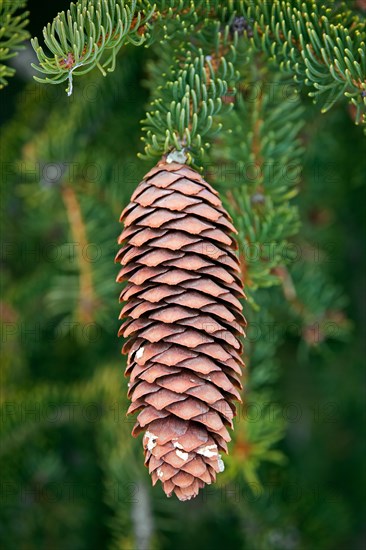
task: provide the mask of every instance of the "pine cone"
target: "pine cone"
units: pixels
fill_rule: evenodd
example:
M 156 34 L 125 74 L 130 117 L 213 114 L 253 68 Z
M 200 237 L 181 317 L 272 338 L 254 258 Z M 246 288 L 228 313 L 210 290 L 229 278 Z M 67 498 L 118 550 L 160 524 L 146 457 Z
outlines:
M 180 500 L 187 500 L 196 496 L 205 483 L 210 484 L 224 467 L 219 451 L 227 452 L 228 433 L 235 411 L 234 400 L 240 400 L 242 355 L 242 345 L 238 338 L 245 323 L 239 298 L 244 296 L 239 273 L 239 263 L 234 250 L 238 247 L 231 234 L 236 231 L 215 190 L 193 169 L 184 165 L 162 161 L 146 175 L 133 194 L 130 203 L 120 215 L 125 227 L 117 242 L 124 244 L 115 259 L 124 266 L 116 277 L 118 282 L 129 280 L 119 299 L 126 302 L 119 318 L 127 317 L 118 334 L 128 338 L 122 351 L 129 354 L 125 376 L 130 376 L 129 395 L 132 401 L 127 414 L 140 411 L 132 433 L 135 437 L 144 430 L 143 442 L 146 462 L 154 485 L 159 478 L 168 497 L 174 492 Z

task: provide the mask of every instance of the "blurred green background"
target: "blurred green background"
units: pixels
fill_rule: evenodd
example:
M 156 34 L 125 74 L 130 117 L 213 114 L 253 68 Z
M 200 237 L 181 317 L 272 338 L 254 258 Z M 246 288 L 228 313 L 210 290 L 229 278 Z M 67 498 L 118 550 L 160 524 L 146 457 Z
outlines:
M 0 537 L 3 549 L 36 549 L 89 550 L 103 548 L 137 549 L 240 548 L 251 550 L 361 550 L 366 546 L 363 424 L 365 417 L 364 368 L 365 288 L 364 267 L 366 153 L 362 131 L 353 125 L 352 114 L 342 102 L 324 116 L 304 96 L 306 123 L 302 137 L 306 150 L 297 202 L 302 218 L 300 249 L 307 258 L 307 271 L 294 264 L 293 277 L 304 284 L 306 299 L 315 309 L 325 296 L 334 304 L 329 318 L 335 333 L 325 336 L 313 327 L 307 332 L 282 310 L 282 295 L 277 288 L 265 290 L 258 298 L 271 301 L 271 322 L 262 317 L 260 331 L 248 330 L 248 350 L 261 341 L 264 367 L 253 371 L 253 384 L 246 405 L 239 410 L 236 435 L 227 460 L 227 470 L 215 486 L 205 488 L 195 501 L 182 503 L 165 497 L 160 487 L 152 488 L 143 461 L 141 441 L 129 436 L 134 421 L 126 418 L 126 382 L 123 376 L 124 358 L 119 357 L 117 268 L 113 264 L 120 211 L 150 164 L 137 160 L 136 153 L 141 150 L 139 123 L 148 99 L 145 51 L 129 49 L 108 79 L 94 73 L 78 80 L 73 96 L 68 100 L 63 86 L 42 86 L 31 82 L 26 51 L 17 60 L 17 75 L 1 93 L 2 243 L 1 274 L 2 368 L 2 416 Z M 49 2 L 30 1 L 30 34 L 40 36 L 42 28 L 67 2 Z M 260 394 L 254 384 L 265 372 Z M 319 281 L 319 264 L 327 277 Z M 249 357 L 249 387 L 252 364 Z M 303 242 L 312 241 L 310 250 Z

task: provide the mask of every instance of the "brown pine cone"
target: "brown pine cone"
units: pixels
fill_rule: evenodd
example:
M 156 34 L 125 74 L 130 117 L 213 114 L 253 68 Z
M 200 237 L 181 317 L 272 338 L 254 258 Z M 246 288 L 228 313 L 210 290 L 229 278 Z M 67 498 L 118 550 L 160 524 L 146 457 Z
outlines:
M 238 247 L 232 235 L 236 231 L 216 192 L 196 171 L 185 165 L 162 161 L 146 175 L 133 194 L 130 203 L 120 215 L 125 227 L 117 242 L 124 245 L 115 257 L 123 266 L 117 278 L 117 282 L 128 281 L 119 298 L 126 302 L 119 318 L 127 318 L 118 334 L 128 338 L 122 351 L 129 354 L 126 373 L 130 378 L 128 394 L 132 401 L 127 414 L 139 411 L 132 433 L 135 437 L 141 432 L 145 432 L 143 439 L 145 458 L 154 485 L 159 478 L 168 497 L 174 492 L 180 500 L 187 500 L 196 496 L 205 483 L 210 484 L 224 467 L 219 451 L 227 452 L 228 431 L 235 413 L 234 400 L 240 400 L 242 366 L 240 334 L 245 323 L 239 298 L 243 297 L 239 263 L 234 251 Z

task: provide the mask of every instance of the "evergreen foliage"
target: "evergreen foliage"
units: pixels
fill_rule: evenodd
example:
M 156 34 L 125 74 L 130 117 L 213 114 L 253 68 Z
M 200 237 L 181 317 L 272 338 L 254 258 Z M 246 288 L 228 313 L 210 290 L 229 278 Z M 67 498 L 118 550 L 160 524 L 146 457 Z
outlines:
M 363 455 L 359 437 L 362 416 L 357 335 L 362 312 L 358 310 L 363 183 L 366 171 L 363 136 L 354 123 L 365 124 L 366 86 L 365 13 L 356 2 L 235 0 L 225 3 L 204 1 L 142 1 L 80 0 L 43 29 L 45 48 L 33 39 L 39 76 L 19 94 L 18 108 L 2 132 L 2 228 L 5 233 L 2 310 L 4 376 L 2 402 L 3 429 L 2 464 L 5 504 L 0 526 L 6 548 L 23 545 L 74 548 L 135 548 L 141 534 L 133 520 L 145 500 L 155 528 L 149 544 L 153 548 L 186 547 L 194 539 L 201 548 L 225 540 L 228 546 L 262 550 L 355 547 L 363 516 L 358 474 Z M 113 261 L 120 209 L 144 174 L 162 154 L 176 149 L 217 188 L 238 229 L 247 303 L 248 332 L 245 349 L 247 368 L 244 395 L 224 473 L 198 504 L 185 508 L 187 523 L 179 520 L 183 505 L 164 498 L 160 489 L 151 490 L 141 459 L 141 442 L 130 439 L 131 421 L 125 419 L 127 384 L 123 381 L 116 343 L 118 298 Z M 25 2 L 1 3 L 0 61 L 9 59 L 27 37 Z M 15 69 L 1 65 L 1 83 L 5 85 Z M 63 491 L 68 482 L 76 492 L 72 499 Z M 67 96 L 61 87 L 42 85 L 67 82 Z M 302 495 L 289 499 L 295 485 Z M 15 516 L 24 518 L 20 529 Z
M 7 79 L 13 75 L 15 71 L 14 68 L 8 66 L 3 62 L 17 55 L 17 51 L 22 47 L 21 43 L 28 39 L 30 33 L 26 30 L 28 13 L 25 9 L 26 4 L 26 0 L 1 0 L 0 5 L 0 89 L 7 85 Z

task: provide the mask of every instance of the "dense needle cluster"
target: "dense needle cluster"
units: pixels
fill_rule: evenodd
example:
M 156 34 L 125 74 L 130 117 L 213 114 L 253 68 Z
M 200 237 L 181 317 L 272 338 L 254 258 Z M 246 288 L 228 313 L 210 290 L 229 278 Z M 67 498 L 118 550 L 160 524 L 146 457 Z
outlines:
M 119 299 L 126 302 L 119 317 L 126 319 L 118 333 L 128 339 L 122 351 L 128 355 L 126 375 L 130 376 L 129 395 L 132 402 L 127 413 L 139 412 L 133 431 L 134 436 L 144 431 L 145 462 L 155 484 L 159 478 L 168 497 L 174 492 L 180 500 L 187 500 L 197 495 L 200 488 L 215 481 L 217 473 L 224 469 L 220 451 L 227 452 L 228 430 L 235 414 L 234 400 L 240 401 L 242 354 L 241 336 L 245 324 L 239 299 L 244 297 L 238 260 L 235 251 L 237 244 L 232 235 L 235 229 L 215 190 L 192 167 L 163 160 L 146 175 L 133 194 L 130 203 L 120 215 L 125 227 L 118 241 L 123 245 L 115 258 L 123 267 L 117 277 L 117 282 L 128 281 Z

